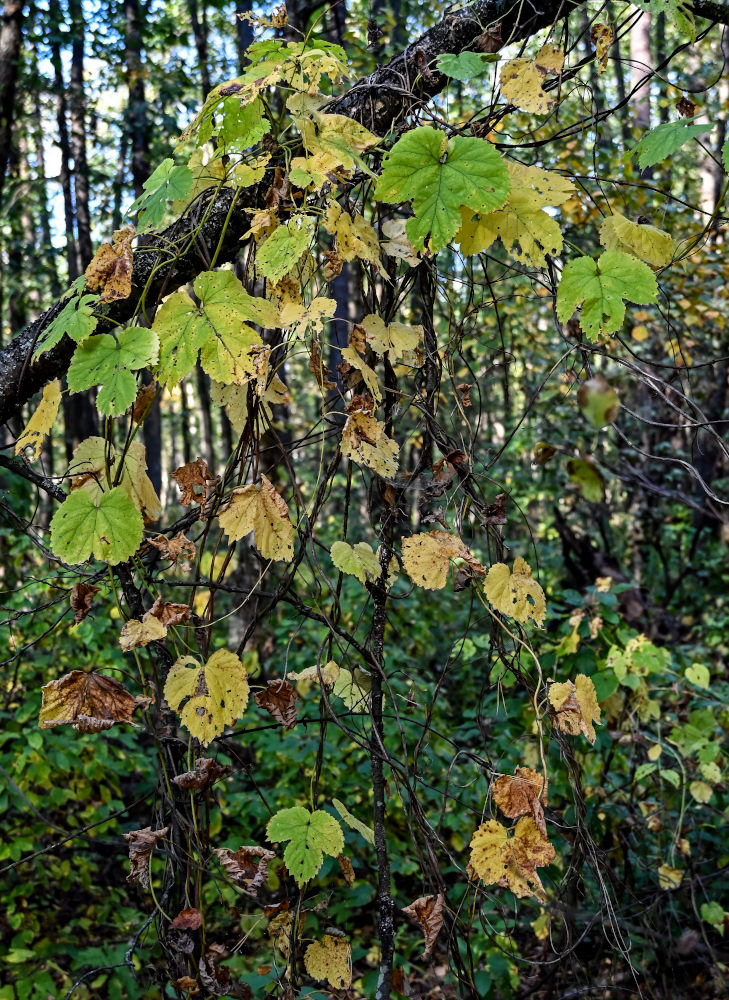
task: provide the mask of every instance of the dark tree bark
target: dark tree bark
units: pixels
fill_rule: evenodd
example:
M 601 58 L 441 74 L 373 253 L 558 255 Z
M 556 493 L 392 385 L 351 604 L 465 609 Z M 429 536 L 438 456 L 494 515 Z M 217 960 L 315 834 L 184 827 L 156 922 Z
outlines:
M 16 86 L 20 62 L 24 0 L 5 0 L 0 31 L 0 204 L 2 200 L 4 183 L 10 157 Z
M 242 73 L 248 61 L 246 54 L 249 47 L 253 40 L 253 33 L 252 26 L 249 21 L 243 19 L 240 15 L 250 13 L 252 8 L 251 0 L 236 0 L 236 27 L 237 45 L 238 67 L 239 73 Z
M 80 0 L 69 0 L 72 34 L 72 51 L 69 102 L 71 118 L 71 151 L 74 163 L 73 172 L 78 243 L 79 273 L 85 270 L 93 255 L 89 201 L 89 183 L 86 144 L 86 105 L 84 79 L 85 22 Z
M 188 6 L 198 61 L 202 95 L 204 101 L 211 89 L 208 55 L 208 37 L 206 11 L 203 3 L 201 15 L 196 0 L 188 0 Z
M 75 220 L 71 174 L 71 147 L 68 126 L 68 111 L 66 97 L 66 88 L 63 72 L 60 29 L 61 15 L 58 0 L 49 0 L 51 60 L 54 72 L 54 81 L 53 86 L 56 104 L 56 116 L 58 131 L 58 144 L 60 151 L 60 163 L 59 176 L 63 197 L 66 238 L 66 251 L 69 282 L 73 282 L 79 275 L 78 252 L 75 231 Z
M 127 136 L 131 143 L 131 168 L 135 197 L 139 197 L 143 191 L 143 185 L 150 175 L 147 114 L 142 63 L 143 40 L 141 14 L 139 0 L 125 0 L 125 52 L 128 90 L 127 127 Z

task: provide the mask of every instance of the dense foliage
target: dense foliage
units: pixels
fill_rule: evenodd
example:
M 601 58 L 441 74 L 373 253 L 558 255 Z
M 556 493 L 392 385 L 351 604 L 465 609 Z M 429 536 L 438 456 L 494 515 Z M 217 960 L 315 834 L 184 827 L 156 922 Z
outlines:
M 2 998 L 251 997 L 721 997 L 726 991 L 729 922 L 727 586 L 727 221 L 728 10 L 665 0 L 524 10 L 485 0 L 454 10 L 327 5 L 262 13 L 223 4 L 32 5 L 6 0 L 0 50 L 1 257 L 0 458 L 2 652 Z

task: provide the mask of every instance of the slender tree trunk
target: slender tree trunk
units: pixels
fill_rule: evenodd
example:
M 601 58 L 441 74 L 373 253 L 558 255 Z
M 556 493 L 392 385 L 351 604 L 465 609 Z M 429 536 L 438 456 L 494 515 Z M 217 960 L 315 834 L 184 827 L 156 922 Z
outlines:
M 79 273 L 83 272 L 93 256 L 89 202 L 89 186 L 86 141 L 86 105 L 84 79 L 85 24 L 81 0 L 69 0 L 69 11 L 72 29 L 72 49 L 71 72 L 69 91 L 69 102 L 71 118 L 71 151 L 74 163 L 73 171 L 78 242 L 78 261 Z
M 243 72 L 245 67 L 248 62 L 247 51 L 253 40 L 253 33 L 252 26 L 249 21 L 243 20 L 239 15 L 251 12 L 252 6 L 251 0 L 236 0 L 236 29 L 237 45 L 238 67 L 239 73 Z
M 56 101 L 56 114 L 60 155 L 59 178 L 63 196 L 68 276 L 69 282 L 73 282 L 79 275 L 78 252 L 75 234 L 75 218 L 70 164 L 71 158 L 71 147 L 68 128 L 68 112 L 66 98 L 66 89 L 63 72 L 60 31 L 61 13 L 57 0 L 49 0 L 49 11 L 51 22 L 51 60 L 54 72 L 54 90 Z
M 114 186 L 112 216 L 112 223 L 111 228 L 112 232 L 119 229 L 122 223 L 122 202 L 125 177 L 127 152 L 129 143 L 128 131 L 126 123 L 124 122 L 119 142 L 119 157 L 114 182 Z
M 147 115 L 142 58 L 143 44 L 142 21 L 139 0 L 125 0 L 125 48 L 128 90 L 129 95 L 127 115 L 127 134 L 131 142 L 131 167 L 135 197 L 139 197 L 143 191 L 143 184 L 150 175 Z
M 21 45 L 24 0 L 5 0 L 0 31 L 0 203 L 2 199 L 4 183 L 9 163 L 16 87 L 19 69 Z
M 630 30 L 631 87 L 633 91 L 632 102 L 636 125 L 642 130 L 650 129 L 650 85 L 647 81 L 641 85 L 641 81 L 650 73 L 651 65 L 651 16 L 642 12 Z
M 56 255 L 53 249 L 48 201 L 48 190 L 45 161 L 44 134 L 42 120 L 42 110 L 40 100 L 40 94 L 37 89 L 34 93 L 34 143 L 38 174 L 37 181 L 39 186 L 38 207 L 40 232 L 47 261 L 45 268 L 49 277 L 49 287 L 52 298 L 57 299 L 60 295 L 62 290 L 57 267 Z
M 188 0 L 188 6 L 198 60 L 203 101 L 211 90 L 208 60 L 208 43 L 206 10 L 203 3 L 201 16 L 200 16 L 197 0 Z

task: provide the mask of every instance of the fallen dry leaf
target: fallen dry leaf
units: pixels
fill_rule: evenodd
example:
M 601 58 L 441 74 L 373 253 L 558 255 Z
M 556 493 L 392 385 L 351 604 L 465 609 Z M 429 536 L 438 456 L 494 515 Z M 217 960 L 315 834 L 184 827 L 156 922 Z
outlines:
M 143 888 L 149 888 L 149 862 L 152 851 L 160 839 L 164 838 L 169 831 L 169 826 L 155 831 L 149 827 L 127 832 L 122 835 L 129 844 L 130 873 L 127 877 L 128 882 L 138 881 Z
M 443 921 L 444 896 L 440 892 L 437 896 L 429 895 L 418 898 L 407 906 L 402 908 L 402 912 L 409 916 L 418 923 L 423 931 L 425 939 L 425 946 L 422 958 L 430 957 L 438 934 L 441 928 Z
M 275 679 L 268 682 L 265 690 L 256 693 L 254 697 L 257 704 L 268 712 L 288 730 L 295 726 L 297 719 L 297 713 L 296 702 L 298 695 L 292 684 L 285 680 Z

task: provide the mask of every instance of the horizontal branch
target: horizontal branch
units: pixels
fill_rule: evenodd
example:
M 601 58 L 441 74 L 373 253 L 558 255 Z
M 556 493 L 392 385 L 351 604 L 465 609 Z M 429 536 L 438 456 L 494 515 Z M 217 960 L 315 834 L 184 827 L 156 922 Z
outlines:
M 492 29 L 494 39 L 500 34 L 503 44 L 523 40 L 582 6 L 585 0 L 546 0 L 538 6 L 508 0 L 479 0 L 446 16 L 384 66 L 355 84 L 348 93 L 329 103 L 326 110 L 353 118 L 381 136 L 446 87 L 447 77 L 433 69 L 438 54 L 452 54 L 483 45 L 482 37 Z M 213 203 L 203 198 L 162 233 L 145 238 L 134 254 L 132 295 L 107 307 L 98 328 L 103 331 L 132 318 L 143 294 L 149 307 L 209 267 L 211 257 L 221 241 L 217 263 L 232 261 L 241 249 L 240 238 L 250 225 L 249 208 L 263 208 L 270 179 L 269 175 L 259 184 L 241 192 L 227 186 L 216 190 Z M 30 361 L 38 339 L 59 312 L 62 304 L 56 302 L 0 352 L 0 424 L 19 414 L 20 407 L 51 380 L 64 375 L 76 345 L 67 337 L 35 361 Z M 694 14 L 725 24 L 729 23 L 729 5 L 707 0 L 693 3 Z

